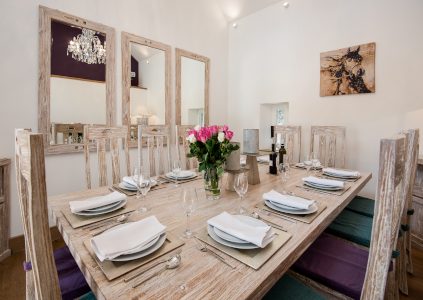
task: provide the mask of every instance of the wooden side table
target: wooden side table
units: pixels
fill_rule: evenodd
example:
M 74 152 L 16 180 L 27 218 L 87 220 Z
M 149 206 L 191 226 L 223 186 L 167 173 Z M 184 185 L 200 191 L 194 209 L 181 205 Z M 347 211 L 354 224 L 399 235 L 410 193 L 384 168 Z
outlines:
M 0 158 L 0 262 L 12 254 L 9 248 L 10 222 L 10 170 L 11 160 L 7 158 Z

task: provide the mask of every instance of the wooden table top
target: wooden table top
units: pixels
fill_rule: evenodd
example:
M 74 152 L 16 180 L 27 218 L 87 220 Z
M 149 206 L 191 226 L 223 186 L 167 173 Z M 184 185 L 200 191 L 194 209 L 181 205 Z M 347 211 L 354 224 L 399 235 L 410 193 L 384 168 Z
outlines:
M 186 240 L 181 249 L 182 263 L 178 269 L 165 271 L 134 290 L 129 283 L 123 283 L 123 276 L 111 281 L 107 280 L 95 261 L 83 244 L 83 241 L 91 237 L 89 230 L 83 228 L 73 229 L 60 211 L 69 201 L 98 195 L 107 192 L 107 187 L 50 197 L 49 204 L 57 226 L 91 288 L 98 299 L 130 299 L 134 298 L 171 299 L 259 299 L 269 290 L 363 187 L 371 178 L 371 173 L 362 173 L 362 177 L 357 181 L 352 183 L 352 187 L 341 196 L 332 195 L 304 190 L 296 186 L 306 174 L 305 170 L 293 168 L 286 189 L 297 194 L 326 204 L 327 208 L 310 224 L 297 221 L 293 223 L 277 217 L 265 216 L 271 221 L 288 227 L 288 231 L 293 237 L 257 271 L 226 255 L 221 255 L 237 268 L 233 270 L 208 253 L 200 252 L 193 238 Z M 146 200 L 140 201 L 140 206 L 147 206 L 150 210 L 143 215 L 156 215 L 160 222 L 167 226 L 167 230 L 181 237 L 187 223 L 175 186 L 171 185 L 167 188 L 150 191 Z M 236 193 L 223 190 L 221 200 L 203 200 L 191 218 L 191 227 L 195 232 L 205 228 L 208 219 L 224 211 L 235 211 L 239 206 L 239 199 Z M 261 184 L 250 186 L 243 205 L 251 210 L 262 200 L 262 194 L 273 189 L 280 189 L 280 178 L 267 173 L 268 166 L 260 166 Z M 204 181 L 196 180 L 179 186 L 181 187 L 202 187 Z

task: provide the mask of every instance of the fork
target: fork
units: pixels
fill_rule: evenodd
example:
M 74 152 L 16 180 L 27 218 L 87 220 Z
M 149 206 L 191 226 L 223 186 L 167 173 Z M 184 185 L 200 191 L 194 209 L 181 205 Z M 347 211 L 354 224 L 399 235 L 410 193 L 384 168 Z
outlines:
M 214 251 L 207 247 L 205 243 L 201 242 L 198 238 L 194 236 L 196 242 L 199 247 L 196 247 L 202 252 L 207 252 L 211 254 L 222 262 L 224 263 L 233 269 L 236 269 L 236 266 L 231 265 L 230 263 L 225 260 L 226 259 Z

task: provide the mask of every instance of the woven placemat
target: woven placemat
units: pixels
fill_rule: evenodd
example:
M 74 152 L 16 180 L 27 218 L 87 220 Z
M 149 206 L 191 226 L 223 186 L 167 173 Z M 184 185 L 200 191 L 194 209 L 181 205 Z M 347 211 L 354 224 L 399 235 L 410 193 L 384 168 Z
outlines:
M 256 207 L 263 210 L 272 212 L 274 214 L 280 215 L 286 217 L 305 223 L 309 224 L 313 222 L 321 213 L 323 211 L 327 208 L 327 206 L 318 202 L 316 202 L 318 209 L 317 211 L 311 214 L 303 215 L 297 215 L 280 212 L 276 210 L 272 209 L 267 206 L 262 202 L 262 203 L 257 204 Z
M 328 194 L 339 196 L 343 195 L 345 192 L 351 188 L 351 184 L 349 184 L 345 183 L 344 189 L 335 191 L 324 190 L 320 189 L 305 185 L 304 183 L 300 183 L 296 185 L 296 187 L 307 191 L 315 192 L 319 193 Z
M 158 250 L 151 254 L 147 256 L 138 259 L 125 262 L 118 262 L 106 261 L 100 262 L 92 249 L 90 239 L 86 239 L 83 243 L 91 255 L 103 272 L 108 280 L 112 280 L 117 278 L 129 272 L 146 264 L 151 261 L 160 257 L 180 247 L 185 244 L 182 240 L 171 234 L 167 233 L 166 239 L 163 245 Z
M 198 239 L 211 246 L 225 253 L 235 259 L 254 269 L 259 269 L 263 265 L 292 237 L 292 235 L 286 232 L 273 228 L 273 231 L 277 233 L 277 235 L 273 241 L 268 245 L 264 248 L 250 249 L 249 250 L 239 249 L 232 248 L 221 244 L 215 241 L 209 236 L 207 232 L 207 228 L 203 228 L 197 236 Z

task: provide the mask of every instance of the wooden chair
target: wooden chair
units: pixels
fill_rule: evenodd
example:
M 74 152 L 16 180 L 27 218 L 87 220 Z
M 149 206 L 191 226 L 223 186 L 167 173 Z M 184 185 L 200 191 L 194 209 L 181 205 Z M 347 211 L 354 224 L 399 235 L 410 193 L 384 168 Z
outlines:
M 67 247 L 57 250 L 53 253 L 52 244 L 48 220 L 48 211 L 45 172 L 43 134 L 34 134 L 27 130 L 17 129 L 15 135 L 16 174 L 17 180 L 18 195 L 24 232 L 26 261 L 24 265 L 26 273 L 26 299 L 67 299 L 79 297 L 90 290 L 84 278 Z
M 197 158 L 188 158 L 187 155 L 189 152 L 189 143 L 186 139 L 187 135 L 187 132 L 191 129 L 195 127 L 191 125 L 176 125 L 176 143 L 177 147 L 176 151 L 178 156 L 181 161 L 182 165 L 185 169 L 194 169 L 198 167 L 198 162 Z
M 288 126 L 278 125 L 274 125 L 274 132 L 275 142 L 280 142 L 281 139 L 283 139 L 285 148 L 287 152 L 286 156 L 287 158 L 287 162 L 291 164 L 299 163 L 301 160 L 300 155 L 301 157 L 301 126 L 294 126 L 286 125 Z
M 105 186 L 108 184 L 107 175 L 106 149 L 110 149 L 112 164 L 112 180 L 114 185 L 121 181 L 120 170 L 119 140 L 121 139 L 125 154 L 127 175 L 131 175 L 128 142 L 127 138 L 128 134 L 128 130 L 126 126 L 118 127 L 113 127 L 85 125 L 84 128 L 84 149 L 85 159 L 86 181 L 88 190 L 92 187 L 91 180 L 90 155 L 90 148 L 93 142 L 96 146 L 98 158 L 98 164 L 99 186 Z
M 346 128 L 341 126 L 312 126 L 311 131 L 310 154 L 317 155 L 322 165 L 326 167 L 333 167 L 344 168 L 345 164 L 346 140 Z
M 168 125 L 157 125 L 155 126 L 148 126 L 142 127 L 142 135 L 143 143 L 146 142 L 147 148 L 147 156 L 150 173 L 150 176 L 156 176 L 161 175 L 171 170 L 170 163 L 171 165 L 170 150 L 170 129 Z
M 367 299 L 383 299 L 387 282 L 392 252 L 396 247 L 402 212 L 405 205 L 406 194 L 409 181 L 405 175 L 410 166 L 407 159 L 406 137 L 402 136 L 393 139 L 382 139 L 380 149 L 379 176 L 375 207 L 375 214 L 373 221 L 372 239 L 369 250 L 364 249 L 348 241 L 329 235 L 325 233 L 316 240 L 294 265 L 293 269 L 311 279 L 328 287 L 344 293 L 349 297 Z M 356 279 L 355 283 L 350 281 Z

